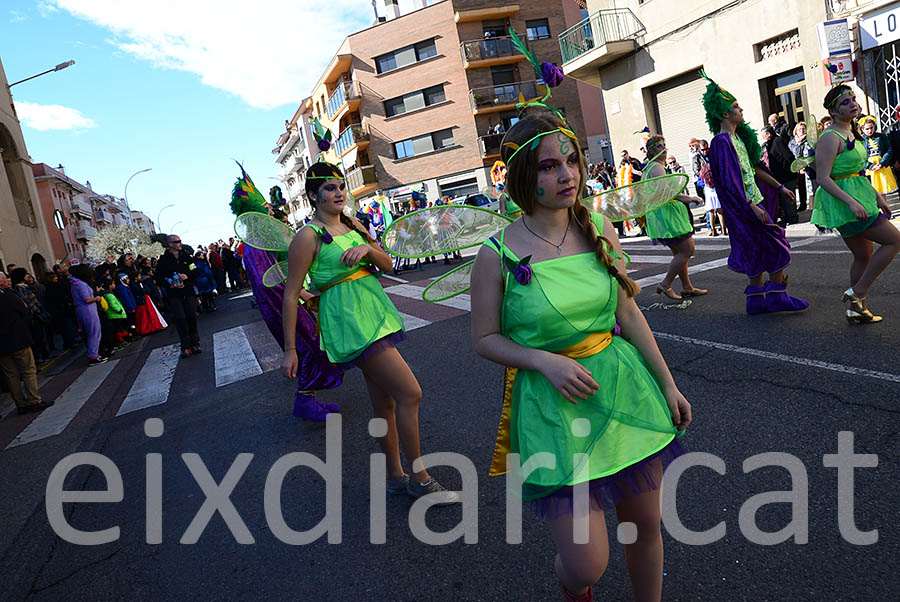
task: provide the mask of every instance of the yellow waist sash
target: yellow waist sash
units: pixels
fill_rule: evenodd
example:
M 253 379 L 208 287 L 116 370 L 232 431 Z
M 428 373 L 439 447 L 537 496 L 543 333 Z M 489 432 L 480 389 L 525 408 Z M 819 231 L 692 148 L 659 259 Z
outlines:
M 320 287 L 320 292 L 324 293 L 328 289 L 339 284 L 363 278 L 373 274 L 367 269 L 361 268 L 346 277 L 340 280 L 324 286 Z
M 507 473 L 506 462 L 506 457 L 510 452 L 510 428 L 512 393 L 514 383 L 518 368 L 505 367 L 503 401 L 501 415 L 489 476 L 499 476 Z M 592 356 L 606 348 L 612 341 L 612 331 L 603 333 L 591 333 L 578 343 L 555 353 L 575 359 L 580 359 Z

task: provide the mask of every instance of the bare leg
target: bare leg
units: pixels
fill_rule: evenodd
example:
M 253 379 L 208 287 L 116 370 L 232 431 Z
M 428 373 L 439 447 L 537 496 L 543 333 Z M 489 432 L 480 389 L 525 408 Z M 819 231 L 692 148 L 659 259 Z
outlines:
M 656 489 L 619 503 L 616 507 L 619 523 L 630 522 L 637 526 L 637 538 L 634 543 L 625 546 L 627 563 L 635 601 L 640 602 L 657 602 L 661 599 L 663 570 L 663 545 L 660 524 L 660 490 Z M 663 473 L 661 462 L 656 460 L 652 469 L 656 474 L 656 482 L 661 482 Z
M 854 292 L 859 296 L 865 296 L 876 279 L 900 251 L 900 232 L 889 221 L 883 221 L 864 232 L 856 238 L 862 237 L 880 245 L 879 249 L 875 251 L 867 265 L 858 279 L 853 285 Z M 849 247 L 851 239 L 845 239 Z M 856 251 L 853 256 L 856 257 Z
M 397 431 L 399 443 L 410 466 L 421 456 L 419 442 L 418 407 L 422 397 L 421 388 L 412 372 L 396 348 L 388 348 L 367 361 L 362 367 L 367 383 L 372 382 L 382 391 L 394 400 Z M 427 481 L 430 475 L 424 470 L 417 472 L 411 470 L 413 481 L 420 483 Z M 373 397 L 373 405 L 376 403 Z
M 687 265 L 694 250 L 694 244 L 692 238 L 688 238 L 673 245 L 670 248 L 674 256 L 670 264 L 666 275 L 660 284 L 663 289 L 667 289 L 671 287 L 674 279 L 682 273 L 682 271 L 687 269 Z
M 682 289 L 686 291 L 690 291 L 694 288 L 691 282 L 689 274 L 689 260 L 693 255 L 695 251 L 695 244 L 692 236 L 689 238 L 680 242 L 678 246 L 679 253 L 687 256 L 687 260 L 685 260 L 682 268 L 678 274 L 682 284 Z
M 846 245 L 853 255 L 853 259 L 850 269 L 850 281 L 851 287 L 854 287 L 864 272 L 872 257 L 874 249 L 874 245 L 871 241 L 860 236 L 843 239 Z
M 364 374 L 365 380 L 373 407 L 375 417 L 384 419 L 388 427 L 386 435 L 378 439 L 378 443 L 387 459 L 388 477 L 393 480 L 399 479 L 404 473 L 399 452 L 397 427 L 395 417 L 395 403 L 393 398 L 385 391 L 380 388 L 377 384 Z
M 547 521 L 558 550 L 555 562 L 556 574 L 561 583 L 573 594 L 582 594 L 602 576 L 607 567 L 609 555 L 609 545 L 604 510 L 591 508 L 588 520 L 588 544 L 577 544 L 573 542 L 573 514 L 564 515 Z
M 725 223 L 724 216 L 721 210 L 713 210 L 718 219 L 721 229 L 723 235 L 727 234 Z

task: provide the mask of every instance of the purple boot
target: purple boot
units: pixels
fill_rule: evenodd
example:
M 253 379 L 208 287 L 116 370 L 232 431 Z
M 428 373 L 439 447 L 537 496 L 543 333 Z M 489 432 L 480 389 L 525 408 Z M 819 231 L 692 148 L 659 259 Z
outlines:
M 768 313 L 777 313 L 798 312 L 806 310 L 809 306 L 808 301 L 790 296 L 786 292 L 787 282 L 767 282 L 765 286 L 765 302 Z
M 752 315 L 764 313 L 768 312 L 765 291 L 764 287 L 758 286 L 748 285 L 745 290 L 746 300 L 746 311 L 748 315 Z
M 315 396 L 297 392 L 293 412 L 293 416 L 312 422 L 324 422 L 329 413 L 335 413 L 340 411 L 339 405 L 319 402 Z

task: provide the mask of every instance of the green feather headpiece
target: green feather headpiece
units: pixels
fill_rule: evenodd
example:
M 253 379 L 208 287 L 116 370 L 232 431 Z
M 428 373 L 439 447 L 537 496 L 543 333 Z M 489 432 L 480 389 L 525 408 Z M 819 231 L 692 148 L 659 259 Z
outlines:
M 720 86 L 707 75 L 704 70 L 700 70 L 700 76 L 709 82 L 703 97 L 703 103 L 707 123 L 713 136 L 719 134 L 721 129 L 721 123 L 725 115 L 731 112 L 737 101 L 735 97 Z M 757 134 L 745 120 L 736 127 L 736 135 L 741 139 L 745 146 L 752 165 L 757 166 L 761 160 L 762 150 L 759 144 Z
M 248 212 L 255 212 L 268 213 L 267 209 L 264 207 L 265 199 L 255 186 L 251 179 L 240 163 L 236 161 L 241 171 L 242 175 L 237 179 L 232 192 L 232 198 L 230 203 L 230 207 L 233 214 L 238 215 Z

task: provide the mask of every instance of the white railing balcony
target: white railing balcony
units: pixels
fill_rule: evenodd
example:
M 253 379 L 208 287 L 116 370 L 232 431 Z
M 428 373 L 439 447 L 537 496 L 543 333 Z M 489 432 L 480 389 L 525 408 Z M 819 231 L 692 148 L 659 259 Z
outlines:
M 74 228 L 76 238 L 84 240 L 89 240 L 96 235 L 97 231 L 92 225 L 81 225 Z
M 646 28 L 629 8 L 600 10 L 558 35 L 558 39 L 562 57 L 564 73 L 577 79 L 599 86 L 599 68 L 635 51 L 638 47 L 637 40 L 646 33 Z
M 341 82 L 330 96 L 326 106 L 326 112 L 329 119 L 333 119 L 345 103 L 350 103 L 361 99 L 358 83 L 354 81 L 349 82 Z

